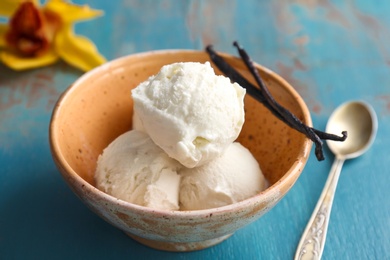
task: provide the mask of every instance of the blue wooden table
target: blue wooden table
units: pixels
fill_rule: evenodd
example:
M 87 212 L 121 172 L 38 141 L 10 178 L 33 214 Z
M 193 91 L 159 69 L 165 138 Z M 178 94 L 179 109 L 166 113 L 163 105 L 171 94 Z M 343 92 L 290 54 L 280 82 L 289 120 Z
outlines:
M 76 32 L 92 39 L 107 58 L 112 59 L 133 53 L 161 49 L 203 49 L 206 44 L 213 44 L 217 50 L 236 55 L 231 43 L 237 39 L 257 62 L 277 72 L 293 85 L 307 103 L 316 128 L 324 129 L 328 117 L 334 108 L 346 100 L 361 99 L 372 104 L 378 115 L 379 125 L 377 139 L 367 154 L 344 165 L 335 200 L 323 259 L 390 259 L 390 121 L 390 1 L 305 1 L 235 0 L 211 1 L 158 1 L 146 0 L 96 1 L 79 0 L 75 3 L 86 3 L 105 12 L 104 17 L 76 25 Z M 171 253 L 154 250 L 139 244 L 92 213 L 66 186 L 52 160 L 48 142 L 48 126 L 53 107 L 60 94 L 83 73 L 61 62 L 48 67 L 22 72 L 15 72 L 0 64 L 0 259 L 138 259 L 142 257 L 146 259 L 292 259 L 301 235 L 320 194 L 334 157 L 326 150 L 326 161 L 318 162 L 313 153 L 297 183 L 275 208 L 253 224 L 240 230 L 223 243 L 205 250 L 187 253 Z

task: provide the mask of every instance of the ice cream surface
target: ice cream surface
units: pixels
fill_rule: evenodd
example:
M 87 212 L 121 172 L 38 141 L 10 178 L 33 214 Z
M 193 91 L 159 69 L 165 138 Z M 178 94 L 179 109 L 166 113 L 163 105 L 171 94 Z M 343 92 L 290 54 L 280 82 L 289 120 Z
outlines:
M 234 141 L 238 136 L 244 122 L 244 100 L 245 90 L 236 83 L 232 84 L 228 78 L 216 75 L 208 62 L 204 64 L 189 62 L 164 65 L 159 73 L 151 77 L 131 91 L 134 103 L 133 129 L 121 135 L 105 148 L 98 160 L 95 176 L 96 186 L 101 190 L 119 199 L 132 203 L 156 209 L 173 210 L 198 210 L 219 207 L 238 202 L 255 195 L 265 188 L 266 181 L 256 160 L 246 148 Z
M 235 142 L 229 146 L 222 155 L 206 164 L 195 168 L 183 168 L 180 172 L 181 178 L 179 198 L 181 210 L 198 210 L 219 207 L 238 202 L 248 198 L 257 194 L 261 191 L 266 188 L 266 181 L 262 173 L 258 163 L 250 152 L 239 143 Z
M 256 160 L 247 149 L 237 142 L 230 144 L 224 153 L 208 163 L 198 167 L 192 168 L 185 167 L 175 160 L 171 158 L 159 147 L 152 141 L 146 133 L 134 129 L 121 135 L 108 146 L 99 157 L 95 176 L 96 186 L 101 190 L 119 199 L 139 205 L 157 209 L 174 210 L 198 210 L 219 207 L 238 202 L 255 195 L 265 188 L 265 180 Z
M 151 139 L 171 157 L 177 160 L 185 166 L 190 168 L 202 165 L 221 155 L 225 150 L 238 136 L 244 122 L 244 106 L 243 99 L 246 91 L 236 83 L 231 83 L 227 77 L 215 75 L 210 63 L 183 62 L 163 66 L 159 73 L 142 83 L 131 92 L 134 102 L 134 109 L 136 116 L 139 120 L 136 125 L 141 126 Z
M 180 178 L 177 171 L 183 166 L 175 160 L 170 158 L 167 154 L 152 141 L 146 133 L 134 130 L 123 134 L 114 140 L 108 147 L 104 149 L 103 153 L 99 156 L 95 176 L 96 186 L 101 190 L 115 197 L 128 202 L 157 209 L 178 210 L 179 208 L 178 201 Z

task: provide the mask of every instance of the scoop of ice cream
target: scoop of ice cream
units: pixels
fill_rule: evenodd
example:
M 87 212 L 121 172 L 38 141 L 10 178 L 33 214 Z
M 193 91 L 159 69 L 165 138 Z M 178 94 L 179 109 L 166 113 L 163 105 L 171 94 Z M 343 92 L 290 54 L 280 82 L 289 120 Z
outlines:
M 249 151 L 239 143 L 235 142 L 229 146 L 225 152 L 221 156 L 202 166 L 194 168 L 184 168 L 180 171 L 181 179 L 179 198 L 181 210 L 198 210 L 219 207 L 238 202 L 253 196 L 266 188 L 266 181 L 261 171 L 258 163 Z
M 185 166 L 190 168 L 204 164 L 223 153 L 228 146 L 237 138 L 244 122 L 244 110 L 243 99 L 246 91 L 236 83 L 231 83 L 229 79 L 223 76 L 217 76 L 208 62 L 204 64 L 191 62 L 185 63 L 176 63 L 164 66 L 157 75 L 151 77 L 131 91 L 134 102 L 134 111 L 142 126 L 151 139 L 171 157 L 177 160 Z
M 145 132 L 142 122 L 139 117 L 137 113 L 133 112 L 132 125 L 132 129 L 140 131 Z
M 177 172 L 182 167 L 178 162 L 171 158 L 148 137 L 148 135 L 139 131 L 133 130 L 123 134 L 113 141 L 108 147 L 104 149 L 103 153 L 99 156 L 95 176 L 96 186 L 101 190 L 115 197 L 132 203 L 157 209 L 179 210 L 178 200 L 180 177 Z

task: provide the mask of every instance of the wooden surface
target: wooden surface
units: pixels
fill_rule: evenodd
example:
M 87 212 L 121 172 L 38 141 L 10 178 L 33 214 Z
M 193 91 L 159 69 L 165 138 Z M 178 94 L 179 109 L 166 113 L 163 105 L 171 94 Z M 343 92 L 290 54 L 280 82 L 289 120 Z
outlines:
M 272 1 L 268 0 L 170 1 L 134 0 L 110 1 L 100 0 L 90 1 L 78 0 L 77 3 L 89 3 L 93 8 L 105 10 L 105 17 L 76 25 L 76 31 L 91 38 L 106 57 L 112 59 L 133 53 L 161 49 L 203 49 L 206 44 L 213 44 L 218 50 L 237 55 L 231 44 L 237 39 L 257 62 L 277 72 L 294 86 L 307 103 L 316 128 L 324 129 L 328 117 L 334 108 L 346 100 L 361 99 L 371 103 L 378 114 L 379 126 L 377 138 L 371 149 L 362 157 L 346 163 L 342 171 L 332 213 L 323 259 L 390 259 L 390 188 L 389 152 L 390 138 L 390 1 L 349 1 L 311 0 Z M 170 253 L 153 250 L 139 244 L 92 213 L 70 190 L 62 179 L 51 158 L 48 142 L 48 127 L 52 109 L 59 95 L 82 73 L 61 62 L 53 66 L 24 72 L 14 72 L 0 64 L 0 259 L 120 259 L 269 259 L 292 259 L 301 235 L 321 192 L 333 159 L 330 152 L 326 151 L 327 161 L 317 162 L 313 152 L 303 173 L 293 188 L 281 202 L 261 219 L 236 233 L 226 241 L 212 248 L 190 253 Z

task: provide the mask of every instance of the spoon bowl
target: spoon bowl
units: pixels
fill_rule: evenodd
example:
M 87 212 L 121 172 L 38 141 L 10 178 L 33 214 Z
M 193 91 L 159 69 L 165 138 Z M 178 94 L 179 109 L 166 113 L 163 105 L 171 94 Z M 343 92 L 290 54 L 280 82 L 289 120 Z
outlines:
M 342 131 L 347 131 L 349 137 L 343 142 L 335 142 L 327 140 L 327 144 L 329 148 L 336 157 L 342 157 L 345 159 L 350 159 L 355 158 L 363 154 L 370 146 L 374 140 L 377 127 L 377 120 L 375 112 L 371 106 L 365 102 L 361 101 L 351 101 L 343 104 L 335 110 L 329 119 L 326 129 L 326 132 L 333 133 L 339 133 Z
M 378 126 L 376 114 L 372 107 L 368 104 L 362 101 L 351 101 L 343 104 L 334 111 L 330 117 L 326 128 L 326 132 L 331 133 L 340 133 L 345 130 L 348 136 L 346 140 L 342 142 L 336 142 L 327 140 L 327 144 L 330 149 L 335 155 L 335 159 L 323 190 L 315 208 L 302 236 L 296 252 L 295 259 L 321 259 L 325 243 L 332 205 L 341 169 L 345 160 L 355 158 L 366 152 L 373 142 L 375 138 Z

